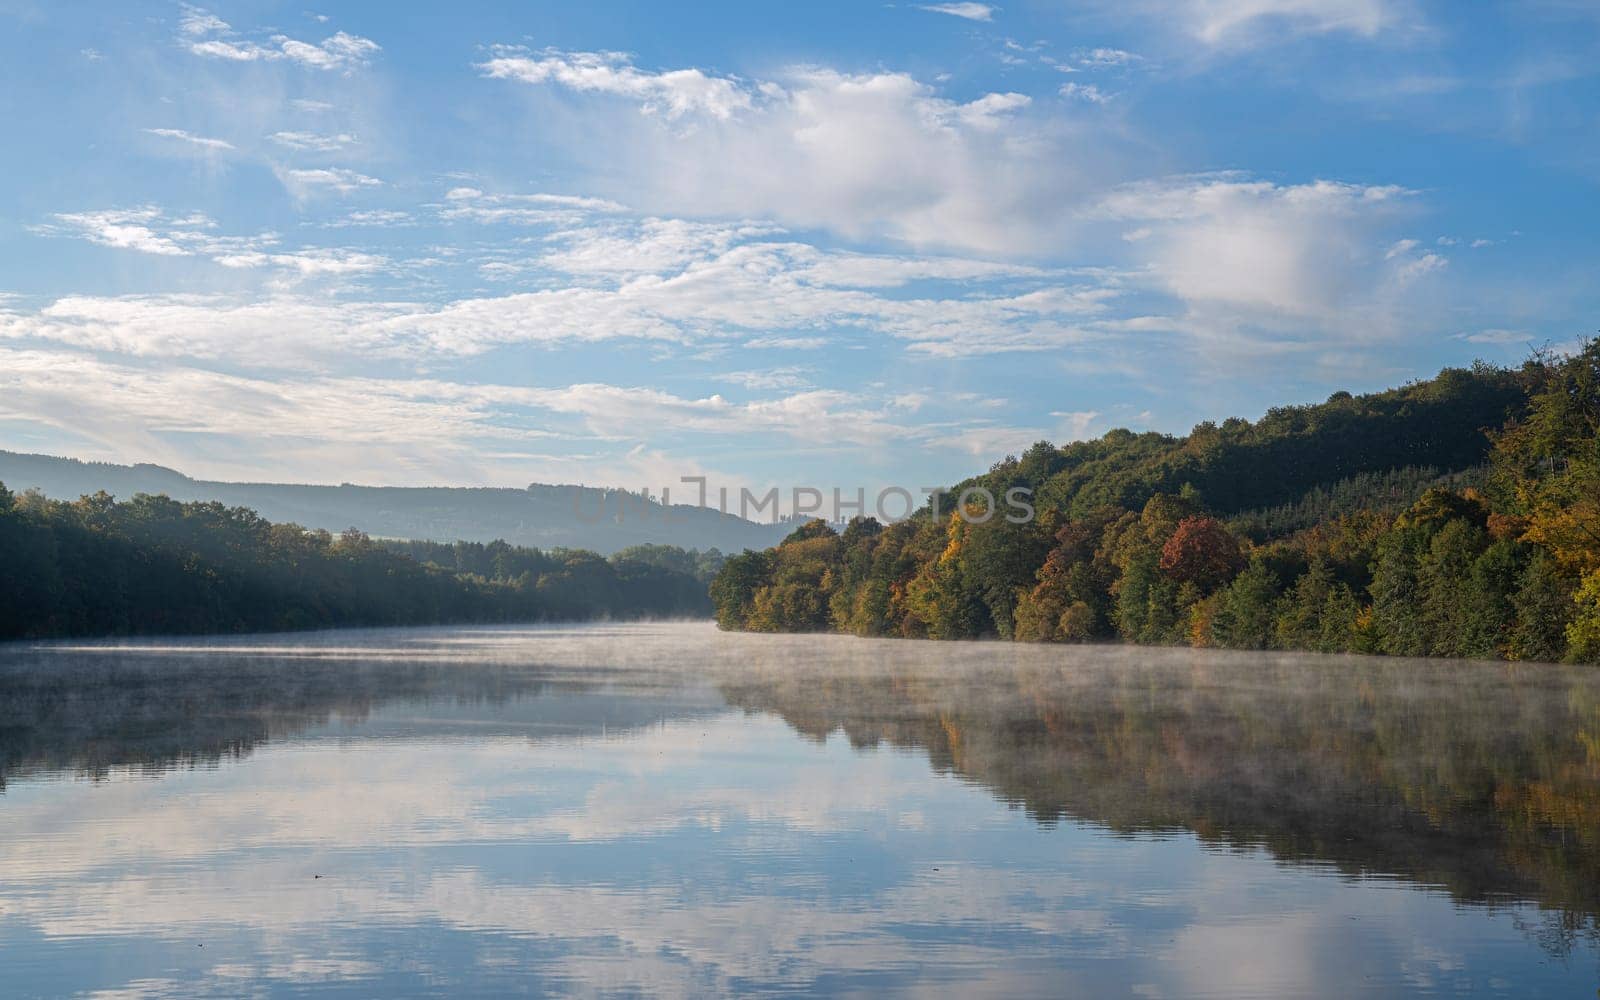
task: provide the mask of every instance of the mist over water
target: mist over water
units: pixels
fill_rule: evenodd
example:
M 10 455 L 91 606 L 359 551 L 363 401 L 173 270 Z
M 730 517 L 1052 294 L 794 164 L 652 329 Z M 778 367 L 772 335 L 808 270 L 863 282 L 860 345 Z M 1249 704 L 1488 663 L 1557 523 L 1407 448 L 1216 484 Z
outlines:
M 0 646 L 0 994 L 25 996 L 368 995 L 557 993 L 700 995 L 713 991 L 1198 996 L 1338 996 L 1406 993 L 1589 996 L 1600 983 L 1600 678 L 1586 668 L 1117 647 L 1052 647 L 720 633 L 707 624 L 353 631 L 198 641 L 28 644 Z

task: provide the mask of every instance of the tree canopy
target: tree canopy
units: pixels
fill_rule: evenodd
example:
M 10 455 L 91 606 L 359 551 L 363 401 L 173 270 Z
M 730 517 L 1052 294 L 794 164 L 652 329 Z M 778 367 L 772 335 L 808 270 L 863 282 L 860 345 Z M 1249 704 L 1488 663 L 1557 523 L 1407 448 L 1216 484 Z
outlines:
M 1125 640 L 1133 642 L 1520 659 L 1600 661 L 1600 339 L 1569 355 L 1538 354 L 1520 368 L 1447 369 L 1433 379 L 1362 397 L 1338 392 L 1323 404 L 1273 408 L 1260 420 L 1201 424 L 1183 438 L 1122 430 L 1058 448 L 1044 441 L 939 495 L 914 517 L 889 526 L 858 517 L 840 535 L 820 522 L 796 530 L 776 548 L 731 559 L 711 588 L 719 622 L 724 628 L 775 631 L 830 630 L 861 634 L 954 639 L 990 636 L 1031 641 Z M 1013 487 L 1031 488 L 1039 515 L 1028 524 L 963 519 L 954 499 L 971 486 L 998 496 Z
M 559 620 L 601 617 L 702 616 L 711 612 L 706 580 L 721 566 L 721 555 L 654 546 L 621 552 L 609 560 L 585 550 L 520 548 L 506 544 L 377 541 L 353 528 L 338 535 L 265 520 L 249 509 L 142 494 L 122 503 L 103 492 L 68 502 L 28 492 L 17 497 L 0 484 L 0 637 L 262 631 L 334 626 Z

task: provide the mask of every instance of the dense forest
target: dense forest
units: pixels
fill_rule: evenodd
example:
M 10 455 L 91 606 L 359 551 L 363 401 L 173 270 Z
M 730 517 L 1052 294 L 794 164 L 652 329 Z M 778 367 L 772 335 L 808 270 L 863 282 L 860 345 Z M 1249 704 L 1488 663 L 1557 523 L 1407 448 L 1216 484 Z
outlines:
M 497 543 L 384 542 L 352 529 L 340 535 L 267 521 L 249 509 L 140 494 L 123 503 L 102 492 L 70 502 L 47 499 L 36 491 L 16 495 L 0 484 L 0 638 L 259 631 L 341 626 L 699 616 L 710 613 L 706 584 L 720 565 L 721 554 L 689 552 L 661 545 L 636 546 L 605 558 L 587 550 L 534 550 Z
M 820 521 L 796 529 L 777 548 L 731 557 L 711 586 L 718 622 L 723 628 L 958 639 L 990 636 L 1027 641 L 1123 640 L 1141 643 L 1600 663 L 1600 338 L 1568 356 L 1540 353 L 1515 370 L 1480 365 L 1365 397 L 1339 392 L 1322 404 L 1272 409 L 1258 422 L 1203 423 L 1185 437 L 1115 430 L 1100 439 L 1058 448 L 1044 441 L 936 498 L 916 516 L 890 525 L 859 517 L 838 532 Z M 1020 525 L 978 505 L 954 509 L 967 487 L 982 487 L 998 498 L 1015 486 L 1032 489 L 1038 515 Z

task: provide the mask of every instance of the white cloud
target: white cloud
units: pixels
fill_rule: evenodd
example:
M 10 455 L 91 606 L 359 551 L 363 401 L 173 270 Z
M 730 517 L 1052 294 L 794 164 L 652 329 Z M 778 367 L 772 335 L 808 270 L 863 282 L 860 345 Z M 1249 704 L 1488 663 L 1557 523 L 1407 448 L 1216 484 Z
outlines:
M 1097 411 L 1053 411 L 1049 414 L 1060 421 L 1058 433 L 1054 437 L 1060 444 L 1087 439 L 1089 429 L 1103 415 Z
M 274 39 L 286 57 L 309 67 L 326 70 L 341 69 L 346 70 L 366 65 L 368 60 L 381 49 L 373 40 L 340 32 L 315 45 L 279 36 Z
M 157 233 L 151 226 L 162 218 L 160 210 L 149 206 L 137 209 L 60 213 L 54 216 L 56 225 L 36 227 L 36 231 L 46 235 L 75 235 L 101 246 L 134 250 L 144 253 L 166 256 L 187 256 L 190 252 L 168 235 Z
M 1000 128 L 1010 113 L 1026 107 L 1031 103 L 1031 98 L 1024 94 L 1008 92 L 1004 93 L 990 93 L 958 107 L 957 114 L 962 122 L 970 127 L 988 131 Z
M 488 193 L 472 187 L 456 187 L 446 193 L 444 205 L 439 209 L 440 218 L 453 221 L 468 221 L 484 224 L 511 224 L 515 225 L 576 224 L 592 213 L 613 213 L 625 211 L 625 206 L 608 199 L 547 193 L 516 194 Z
M 1404 261 L 1397 272 L 1397 276 L 1402 283 L 1408 283 L 1424 276 L 1444 269 L 1448 264 L 1448 259 L 1439 254 L 1431 253 L 1425 253 L 1420 256 Z
M 182 5 L 183 13 L 180 19 L 179 26 L 182 34 L 193 36 L 203 36 L 224 33 L 231 31 L 229 24 L 207 11 L 190 5 Z
M 1076 100 L 1103 105 L 1109 103 L 1113 96 L 1101 90 L 1098 86 L 1091 84 L 1081 84 L 1070 82 L 1060 86 L 1059 92 L 1060 96 L 1072 100 Z
M 1107 47 L 1099 47 L 1074 53 L 1074 57 L 1079 65 L 1088 68 L 1102 68 L 1128 66 L 1143 61 L 1143 57 L 1135 53 L 1120 49 Z
M 1525 346 L 1533 344 L 1536 338 L 1526 330 L 1504 329 L 1486 329 L 1471 333 L 1457 334 L 1455 338 L 1476 344 L 1486 344 L 1500 346 Z
M 1411 23 L 1412 15 L 1410 0 L 1145 0 L 1132 9 L 1140 10 L 1166 23 L 1175 24 L 1197 41 L 1212 47 L 1243 47 L 1260 44 L 1276 37 L 1333 34 L 1346 34 L 1369 39 Z
M 33 312 L 0 311 L 0 341 L 49 341 L 81 349 L 143 357 L 219 360 L 277 370 L 322 367 L 329 358 L 396 356 L 407 350 L 398 335 L 374 330 L 375 323 L 417 307 L 390 303 L 344 303 L 279 294 L 253 301 L 218 295 L 169 294 L 121 296 L 64 296 Z
M 683 69 L 656 73 L 638 70 L 626 54 L 614 52 L 566 52 L 550 49 L 534 54 L 514 47 L 497 47 L 495 57 L 477 66 L 489 78 L 516 80 L 532 84 L 554 83 L 576 91 L 627 97 L 640 101 L 644 111 L 676 119 L 695 112 L 723 120 L 751 107 L 751 94 L 734 79 L 711 76 L 698 69 Z
M 1231 175 L 1209 175 L 1123 185 L 1104 198 L 1085 225 L 1134 226 L 1118 267 L 1070 271 L 962 256 L 871 254 L 821 249 L 770 225 L 627 217 L 610 201 L 566 194 L 489 195 L 477 188 L 452 188 L 437 209 L 451 220 L 541 222 L 546 230 L 429 262 L 431 266 L 472 268 L 489 280 L 517 279 L 520 290 L 437 302 L 350 303 L 283 296 L 286 282 L 416 270 L 379 250 L 359 247 L 282 247 L 274 235 L 220 236 L 203 216 L 183 227 L 152 209 L 62 215 L 38 230 L 153 254 L 208 257 L 224 268 L 272 272 L 265 298 L 146 296 L 134 299 L 70 297 L 34 315 L 13 314 L 11 335 L 69 343 L 92 342 L 133 353 L 223 358 L 257 349 L 229 333 L 229 323 L 258 322 L 267 329 L 282 312 L 283 345 L 262 352 L 277 366 L 321 365 L 328 357 L 460 358 L 514 345 L 637 340 L 694 349 L 705 357 L 738 347 L 770 351 L 843 350 L 889 340 L 927 358 L 958 358 L 1010 352 L 1070 351 L 1174 334 L 1255 339 L 1270 335 L 1315 345 L 1352 328 L 1373 339 L 1393 331 L 1395 312 L 1448 263 L 1443 256 L 1383 233 L 1406 216 L 1407 190 L 1325 182 L 1281 186 Z M 334 218 L 324 226 L 403 224 L 409 219 L 382 214 Z M 1129 298 L 1153 290 L 1166 298 Z
M 185 130 L 166 128 L 146 128 L 141 131 L 148 134 L 161 137 L 176 139 L 210 152 L 223 151 L 236 149 L 232 144 L 224 140 L 194 135 Z
M 318 43 L 309 43 L 280 34 L 271 36 L 267 44 L 240 38 L 228 23 L 200 8 L 185 6 L 179 25 L 180 42 L 191 53 L 202 57 L 237 62 L 289 61 L 308 68 L 349 72 L 367 65 L 372 57 L 382 49 L 373 40 L 339 31 Z
M 221 266 L 233 269 L 273 268 L 307 278 L 365 273 L 389 268 L 392 262 L 385 256 L 350 249 L 324 248 L 280 249 L 276 234 L 266 233 L 251 237 L 224 236 L 212 233 L 217 224 L 201 212 L 173 219 L 151 205 L 136 209 L 57 214 L 52 223 L 34 228 L 40 235 L 77 237 L 102 246 L 172 257 L 204 256 Z M 142 301 L 158 301 L 159 296 Z
M 327 221 L 321 224 L 324 228 L 379 227 L 397 227 L 415 225 L 415 220 L 410 213 L 398 210 L 364 210 L 350 212 L 339 218 Z
M 575 227 L 552 234 L 547 241 L 556 248 L 543 255 L 540 261 L 548 268 L 566 274 L 587 276 L 660 274 L 684 269 L 694 263 L 726 252 L 736 243 L 777 234 L 777 228 L 750 223 L 732 225 L 651 218 L 635 222 Z
M 809 376 L 812 369 L 805 366 L 789 366 L 755 371 L 735 371 L 716 376 L 718 380 L 724 381 L 750 389 L 787 389 L 810 388 L 812 384 Z
M 853 238 L 885 237 L 917 245 L 944 246 L 1010 254 L 1060 247 L 1068 223 L 1086 191 L 1094 187 L 1121 141 L 1098 124 L 1034 115 L 1026 94 L 994 93 L 965 102 L 951 101 L 904 73 L 847 75 L 824 69 L 798 68 L 774 82 L 747 84 L 729 77 L 715 102 L 678 101 L 670 113 L 693 124 L 687 131 L 648 116 L 626 115 L 593 101 L 569 141 L 586 156 L 605 163 L 618 191 L 646 210 L 674 216 L 768 219 L 804 227 L 825 227 Z M 500 76 L 629 98 L 644 108 L 664 106 L 655 81 L 671 75 L 638 71 L 620 55 L 547 53 L 542 59 L 488 63 Z
M 354 251 L 318 249 L 275 253 L 255 251 L 219 255 L 213 259 L 224 267 L 239 269 L 266 267 L 277 267 L 295 271 L 305 276 L 343 275 L 372 272 L 388 267 L 391 263 L 387 257 Z
M 951 2 L 944 3 L 921 5 L 920 9 L 949 15 L 973 21 L 987 22 L 992 21 L 994 13 L 999 9 L 992 5 L 976 2 Z
M 483 477 L 485 462 L 475 453 L 498 442 L 501 449 L 525 442 L 538 431 L 507 420 L 496 408 L 517 391 L 420 381 L 411 382 L 353 378 L 267 378 L 230 375 L 182 365 L 139 366 L 113 363 L 75 352 L 0 349 L 0 417 L 54 427 L 74 438 L 94 442 L 104 454 L 176 461 L 185 436 L 199 434 L 250 444 L 227 462 L 237 475 L 282 470 L 335 482 L 358 478 L 379 482 L 404 481 L 424 470 L 455 469 L 463 476 Z M 272 335 L 244 324 L 231 334 L 237 338 Z
M 191 53 L 205 57 L 243 62 L 265 59 L 280 58 L 281 54 L 251 43 L 241 44 L 215 39 L 208 39 L 191 43 L 188 47 Z
M 233 475 L 260 475 L 292 469 L 296 478 L 341 481 L 403 482 L 421 470 L 454 470 L 472 481 L 494 479 L 638 483 L 622 472 L 644 458 L 637 444 L 670 433 L 770 441 L 774 435 L 805 443 L 821 437 L 846 446 L 876 447 L 887 441 L 915 441 L 926 447 L 970 449 L 945 439 L 946 429 L 906 420 L 905 402 L 831 390 L 806 389 L 744 403 L 717 396 L 682 396 L 650 388 L 591 383 L 552 387 L 321 375 L 287 376 L 235 375 L 182 364 L 142 365 L 103 360 L 85 352 L 0 347 L 0 419 L 45 426 L 92 443 L 95 453 L 182 462 L 183 439 L 193 434 L 250 444 L 229 461 Z M 603 447 L 600 456 L 560 451 L 578 442 Z M 525 447 L 531 438 L 551 441 L 549 454 L 531 455 Z M 252 336 L 249 324 L 234 329 L 235 338 Z M 677 460 L 668 469 L 690 468 Z
M 530 277 L 546 287 L 509 295 L 463 298 L 442 305 L 346 303 L 286 298 L 151 296 L 124 298 L 67 297 L 32 317 L 12 316 L 12 334 L 75 343 L 91 341 L 131 353 L 180 354 L 221 358 L 262 345 L 229 335 L 228 324 L 261 323 L 280 311 L 286 344 L 266 351 L 276 365 L 318 363 L 329 356 L 469 356 L 503 345 L 629 339 L 784 350 L 811 350 L 846 338 L 875 337 L 899 341 L 915 353 L 943 357 L 1044 350 L 1086 342 L 1120 292 L 1113 275 L 1074 276 L 1030 266 L 975 259 L 829 251 L 786 239 L 772 226 L 648 219 L 596 220 L 556 230 L 541 239 L 514 241 L 490 258 L 471 261 L 488 278 Z M 243 237 L 216 235 L 204 216 L 174 222 L 151 207 L 136 210 L 62 215 L 38 231 L 156 254 L 203 255 L 232 270 L 267 269 L 301 280 L 395 270 L 388 255 L 358 248 L 282 247 L 274 234 Z M 524 195 L 515 204 L 616 208 L 606 202 L 566 195 Z M 474 189 L 456 189 L 445 200 L 447 205 L 481 205 L 488 197 Z M 996 280 L 1013 284 L 1001 292 L 987 286 Z
M 1302 185 L 1280 185 L 1228 176 L 1207 176 L 1127 185 L 1108 196 L 1101 207 L 1110 217 L 1139 223 L 1150 234 L 1132 245 L 1143 254 L 1154 279 L 1191 306 L 1216 306 L 1261 317 L 1331 319 L 1352 301 L 1368 295 L 1380 280 L 1368 248 L 1410 193 L 1393 186 L 1357 186 L 1321 180 Z
M 751 349 L 816 351 L 827 347 L 831 341 L 826 337 L 803 337 L 763 336 L 750 339 L 744 342 L 743 347 Z
M 280 168 L 276 171 L 280 180 L 289 191 L 299 199 L 323 191 L 332 191 L 342 194 L 349 194 L 361 189 L 383 186 L 383 181 L 346 168 Z
M 581 383 L 564 389 L 519 391 L 517 395 L 527 402 L 555 412 L 579 416 L 590 431 L 606 437 L 637 438 L 647 436 L 653 428 L 667 426 L 677 430 L 735 436 L 779 434 L 807 441 L 819 435 L 829 440 L 869 446 L 883 442 L 922 436 L 924 432 L 916 426 L 895 424 L 890 414 L 897 408 L 891 403 L 875 405 L 855 394 L 815 388 L 772 399 L 736 404 L 717 394 L 699 399 L 682 397 L 650 388 Z
M 269 137 L 273 142 L 291 149 L 305 151 L 328 152 L 338 151 L 356 142 L 355 136 L 345 133 L 326 135 L 303 131 L 277 131 Z

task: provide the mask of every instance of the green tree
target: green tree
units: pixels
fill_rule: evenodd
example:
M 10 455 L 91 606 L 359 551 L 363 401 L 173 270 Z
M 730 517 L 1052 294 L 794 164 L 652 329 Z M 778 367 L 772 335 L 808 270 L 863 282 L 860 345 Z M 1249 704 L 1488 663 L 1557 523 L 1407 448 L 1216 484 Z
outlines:
M 1274 646 L 1285 649 L 1314 649 L 1323 644 L 1323 618 L 1334 592 L 1335 581 L 1331 568 L 1323 557 L 1317 556 L 1312 558 L 1305 573 L 1299 576 L 1285 597 L 1276 616 L 1274 628 Z
M 1422 656 L 1429 652 L 1431 638 L 1423 612 L 1422 589 L 1419 577 L 1420 553 L 1427 537 L 1422 528 L 1397 526 L 1379 540 L 1373 565 L 1370 591 L 1373 602 L 1372 626 L 1377 650 L 1391 655 Z
M 1578 610 L 1566 631 L 1569 648 L 1569 658 L 1577 662 L 1588 663 L 1600 663 L 1600 569 L 1586 576 L 1574 598 Z
M 1240 649 L 1264 649 L 1272 645 L 1279 581 L 1265 561 L 1253 556 L 1248 565 L 1221 593 L 1221 600 L 1213 621 L 1212 632 L 1218 646 Z
M 1535 549 L 1519 577 L 1513 599 L 1515 623 L 1510 636 L 1509 653 L 1514 659 L 1551 662 L 1561 661 L 1567 654 L 1566 630 L 1576 611 L 1573 593 L 1576 588 L 1574 582 L 1562 573 L 1555 558 L 1542 549 Z
M 1035 575 L 1048 549 L 1046 538 L 1033 524 L 1013 524 L 997 516 L 984 523 L 970 525 L 963 548 L 962 570 L 968 575 L 965 588 L 976 593 L 987 609 L 996 633 L 1003 639 L 1012 639 L 1019 594 L 1025 594 L 1035 582 Z
M 770 584 L 775 561 L 772 550 L 755 551 L 747 549 L 744 553 L 728 558 L 710 587 L 717 622 L 723 629 L 738 630 L 746 628 L 754 612 L 757 592 Z

